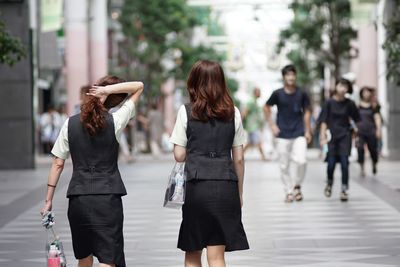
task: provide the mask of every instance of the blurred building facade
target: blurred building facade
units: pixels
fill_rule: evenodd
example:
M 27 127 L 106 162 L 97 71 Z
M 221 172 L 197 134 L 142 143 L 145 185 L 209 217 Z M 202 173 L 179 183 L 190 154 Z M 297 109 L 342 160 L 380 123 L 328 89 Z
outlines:
M 0 169 L 23 168 L 30 168 L 34 167 L 34 114 L 33 97 L 34 93 L 33 78 L 33 59 L 31 51 L 34 49 L 31 44 L 32 36 L 34 32 L 31 27 L 29 3 L 26 1 L 0 1 L 0 7 L 1 19 L 5 24 L 6 28 L 12 36 L 19 38 L 28 51 L 28 56 L 18 62 L 12 67 L 5 65 L 0 65 L 0 129 L 3 129 L 0 133 Z
M 388 80 L 386 76 L 386 69 L 387 61 L 385 51 L 382 46 L 386 38 L 386 30 L 385 26 L 394 14 L 393 11 L 396 4 L 395 0 L 379 0 L 375 1 L 361 0 L 351 0 L 354 16 L 353 21 L 358 30 L 358 37 L 354 44 L 357 51 L 357 57 L 353 59 L 350 64 L 350 70 L 354 76 L 356 88 L 360 88 L 363 86 L 369 86 L 377 88 L 378 99 L 381 106 L 381 110 L 384 121 L 383 134 L 383 154 L 397 160 L 400 159 L 400 143 L 397 137 L 400 135 L 400 109 L 398 103 L 400 103 L 400 95 L 399 88 Z M 355 96 L 357 99 L 357 91 Z
M 1 100 L 2 100 L 0 120 L 1 129 L 5 129 L 0 136 L 0 169 L 29 168 L 35 168 L 35 156 L 37 155 L 39 139 L 38 128 L 39 115 L 45 111 L 51 106 L 60 107 L 66 104 L 68 115 L 72 113 L 75 105 L 79 103 L 79 94 L 81 85 L 92 84 L 100 77 L 108 73 L 107 0 L 71 0 L 67 1 L 59 0 L 20 0 L 18 1 L 0 1 L 0 9 L 1 19 L 12 36 L 20 38 L 27 51 L 27 57 L 11 67 L 4 65 L 0 65 Z
M 50 1 L 34 0 L 0 1 L 1 18 L 12 35 L 20 38 L 27 49 L 29 55 L 12 67 L 0 65 L 1 102 L 0 125 L 3 130 L 0 136 L 0 168 L 33 168 L 35 164 L 35 144 L 37 144 L 36 124 L 38 114 L 46 110 L 49 104 L 61 105 L 66 104 L 69 115 L 79 101 L 79 90 L 82 85 L 94 83 L 96 79 L 108 73 L 109 69 L 129 72 L 130 66 L 121 64 L 123 56 L 118 49 L 124 38 L 117 20 L 124 0 L 54 0 Z M 385 123 L 384 140 L 384 153 L 395 159 L 400 159 L 400 143 L 397 138 L 400 133 L 400 89 L 386 79 L 386 55 L 382 45 L 385 41 L 386 31 L 384 25 L 393 15 L 394 0 L 351 0 L 355 14 L 354 22 L 358 30 L 358 39 L 353 43 L 358 52 L 357 57 L 350 61 L 348 70 L 354 75 L 357 87 L 368 86 L 376 87 Z M 265 14 L 274 6 L 273 12 L 283 11 L 281 5 L 287 5 L 289 1 L 265 1 L 235 1 L 242 6 L 241 12 L 248 15 L 252 28 L 244 30 L 250 35 L 246 37 L 238 35 L 239 28 L 225 25 L 226 34 L 210 34 L 210 29 L 199 28 L 193 42 L 204 42 L 227 54 L 226 68 L 228 72 L 240 81 L 240 87 L 248 90 L 257 85 L 270 91 L 280 84 L 279 64 L 269 57 L 265 41 L 253 42 L 253 47 L 246 47 L 242 41 L 254 35 L 253 31 L 257 31 L 256 37 L 268 28 L 263 26 L 271 24 Z M 212 6 L 214 16 L 222 16 L 216 19 L 224 25 L 224 19 L 235 16 L 237 9 L 225 0 L 218 1 L 202 0 L 189 0 L 188 3 L 195 6 Z M 172 93 L 176 86 L 173 80 L 167 80 L 161 91 L 170 97 L 166 97 L 165 111 L 171 128 L 174 117 Z M 282 19 L 276 22 L 283 26 L 291 19 L 282 15 Z M 266 70 L 276 74 L 263 75 Z M 254 56 L 257 51 L 265 56 Z

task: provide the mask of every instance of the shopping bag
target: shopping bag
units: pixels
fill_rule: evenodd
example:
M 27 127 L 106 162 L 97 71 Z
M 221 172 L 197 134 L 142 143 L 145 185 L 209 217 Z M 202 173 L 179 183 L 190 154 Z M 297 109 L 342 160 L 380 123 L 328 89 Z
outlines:
M 59 237 L 56 233 L 54 229 L 55 220 L 54 219 L 54 212 L 49 211 L 43 215 L 42 220 L 42 225 L 46 228 L 47 240 L 45 250 L 46 258 L 48 267 L 66 267 L 67 265 L 66 259 L 64 251 L 63 245 Z
M 164 200 L 164 207 L 171 208 L 180 208 L 184 204 L 186 187 L 186 182 L 185 163 L 176 162 L 169 176 L 166 190 Z

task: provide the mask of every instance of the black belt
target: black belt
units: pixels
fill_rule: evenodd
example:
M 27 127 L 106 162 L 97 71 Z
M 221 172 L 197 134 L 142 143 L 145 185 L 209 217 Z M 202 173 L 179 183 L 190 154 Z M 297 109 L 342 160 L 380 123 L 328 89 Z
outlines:
M 196 151 L 191 153 L 198 155 L 206 156 L 210 158 L 215 158 L 226 157 L 230 157 L 231 155 L 231 153 L 229 152 L 218 152 L 214 151 L 204 152 Z

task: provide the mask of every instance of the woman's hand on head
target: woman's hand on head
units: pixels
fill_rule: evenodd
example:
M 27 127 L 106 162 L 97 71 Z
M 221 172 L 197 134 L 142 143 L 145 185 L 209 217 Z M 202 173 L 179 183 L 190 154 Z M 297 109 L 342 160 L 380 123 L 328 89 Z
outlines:
M 87 94 L 87 95 L 96 97 L 100 99 L 101 103 L 104 103 L 109 94 L 107 88 L 106 90 L 106 86 L 92 86 L 92 87 Z

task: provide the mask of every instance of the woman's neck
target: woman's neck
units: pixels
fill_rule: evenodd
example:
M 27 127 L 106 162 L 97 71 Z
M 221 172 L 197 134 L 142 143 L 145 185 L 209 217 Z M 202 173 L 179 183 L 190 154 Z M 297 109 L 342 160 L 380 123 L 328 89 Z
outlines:
M 368 107 L 367 108 L 372 106 L 370 102 L 364 100 L 360 100 L 360 106 L 364 107 Z
M 336 94 L 332 97 L 337 101 L 341 101 L 345 100 L 345 95 Z
M 288 94 L 293 94 L 296 90 L 296 86 L 294 86 L 284 85 L 284 91 Z

